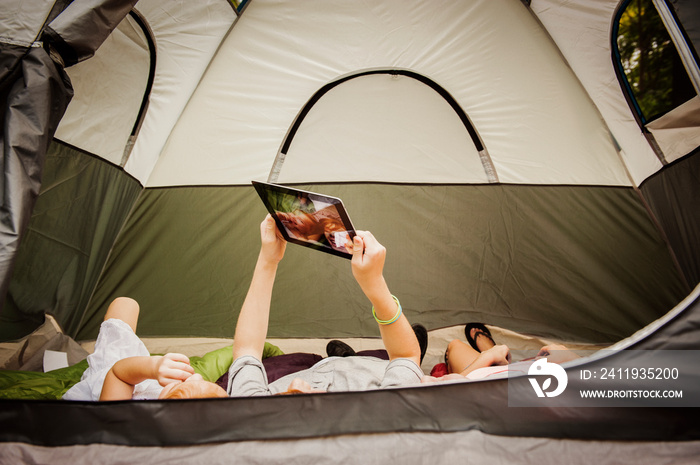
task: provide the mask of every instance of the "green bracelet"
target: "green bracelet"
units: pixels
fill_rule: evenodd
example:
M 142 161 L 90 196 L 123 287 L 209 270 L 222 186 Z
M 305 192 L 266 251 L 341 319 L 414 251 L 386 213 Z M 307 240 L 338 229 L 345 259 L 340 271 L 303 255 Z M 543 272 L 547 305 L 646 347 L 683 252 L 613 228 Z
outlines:
M 388 325 L 393 323 L 399 319 L 402 314 L 402 307 L 398 299 L 393 294 L 392 297 L 397 304 L 398 305 L 398 309 L 395 315 L 389 320 L 381 320 L 377 318 L 374 306 L 372 308 L 372 313 L 374 317 L 378 324 L 383 325 Z

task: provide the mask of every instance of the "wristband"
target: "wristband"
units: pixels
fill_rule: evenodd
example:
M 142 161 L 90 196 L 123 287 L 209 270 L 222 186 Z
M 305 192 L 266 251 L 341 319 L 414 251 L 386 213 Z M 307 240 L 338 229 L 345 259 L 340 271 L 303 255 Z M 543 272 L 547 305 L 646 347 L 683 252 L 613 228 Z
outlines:
M 378 324 L 383 325 L 388 325 L 393 323 L 399 319 L 402 314 L 402 307 L 398 299 L 393 295 L 391 296 L 398 305 L 398 309 L 395 315 L 391 319 L 387 320 L 381 320 L 377 318 L 374 306 L 372 308 L 372 313 L 374 317 Z

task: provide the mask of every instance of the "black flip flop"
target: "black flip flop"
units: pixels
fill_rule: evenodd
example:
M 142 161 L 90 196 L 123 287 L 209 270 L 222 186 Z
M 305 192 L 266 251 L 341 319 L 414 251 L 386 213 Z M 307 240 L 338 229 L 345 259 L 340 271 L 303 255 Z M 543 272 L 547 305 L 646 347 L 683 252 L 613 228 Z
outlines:
M 476 340 L 471 337 L 471 330 L 476 329 L 482 333 L 490 339 L 495 345 L 495 341 L 494 341 L 488 328 L 484 325 L 480 323 L 468 323 L 465 327 L 465 335 L 467 340 L 471 347 L 475 349 L 477 352 L 481 352 L 476 344 Z

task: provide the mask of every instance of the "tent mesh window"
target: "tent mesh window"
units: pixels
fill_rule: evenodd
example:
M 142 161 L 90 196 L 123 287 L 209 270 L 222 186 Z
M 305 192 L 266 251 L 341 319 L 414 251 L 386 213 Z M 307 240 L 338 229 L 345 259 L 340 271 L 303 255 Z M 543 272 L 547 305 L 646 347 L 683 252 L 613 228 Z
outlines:
M 643 124 L 662 116 L 694 97 L 696 93 L 676 47 L 657 9 L 652 0 L 629 0 L 622 3 L 614 24 L 613 39 L 614 60 L 622 86 L 632 107 L 639 116 Z

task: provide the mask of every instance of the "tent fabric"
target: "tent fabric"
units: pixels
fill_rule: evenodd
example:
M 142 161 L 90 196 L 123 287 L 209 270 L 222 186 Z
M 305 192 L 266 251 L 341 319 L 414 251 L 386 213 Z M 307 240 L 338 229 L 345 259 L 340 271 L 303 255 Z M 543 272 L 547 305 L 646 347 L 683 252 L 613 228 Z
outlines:
M 156 77 L 149 99 L 149 107 L 142 124 L 140 137 L 136 140 L 125 170 L 145 185 L 154 167 L 160 158 L 173 127 L 188 103 L 192 94 L 198 86 L 214 55 L 218 53 L 221 42 L 238 18 L 231 2 L 224 0 L 212 0 L 193 2 L 163 2 L 156 0 L 140 0 L 137 9 L 145 17 L 153 31 L 157 42 Z
M 99 444 L 53 448 L 21 443 L 0 443 L 0 453 L 14 463 L 21 463 L 29 458 L 36 463 L 58 462 L 63 463 L 79 463 L 83 460 L 94 460 L 104 464 L 137 463 L 184 465 L 194 462 L 213 463 L 236 460 L 248 464 L 288 464 L 291 457 L 302 456 L 307 463 L 373 464 L 426 462 L 433 463 L 450 463 L 493 462 L 496 451 L 502 456 L 503 463 L 513 463 L 539 465 L 558 465 L 564 456 L 568 465 L 584 465 L 595 463 L 652 463 L 660 465 L 693 465 L 700 451 L 700 445 L 697 441 L 681 442 L 674 441 L 652 442 L 593 441 L 498 436 L 472 431 L 439 434 L 410 432 L 394 434 L 370 434 L 338 436 L 292 441 L 256 441 L 200 445 L 196 447 L 135 447 Z
M 134 10 L 134 14 L 120 23 L 115 34 L 100 47 L 94 58 L 67 69 L 72 80 L 85 86 L 85 95 L 79 97 L 66 114 L 59 129 L 60 140 L 124 167 L 130 175 L 144 185 L 158 160 L 169 134 L 219 46 L 237 16 L 232 4 L 225 0 L 212 0 L 191 2 L 140 0 Z M 137 110 L 142 100 L 147 101 L 148 109 L 139 122 Z M 135 124 L 139 125 L 139 136 L 130 141 L 127 151 L 125 145 Z M 94 78 L 97 72 L 102 76 L 98 93 L 87 90 L 96 84 Z M 152 88 L 146 89 L 149 66 L 153 67 Z M 141 18 L 146 27 L 144 31 L 136 18 Z M 127 108 L 126 101 L 132 105 L 132 112 Z M 149 44 L 151 40 L 155 43 L 152 51 Z M 105 107 L 120 110 L 105 111 Z
M 700 27 L 697 23 L 697 20 L 700 16 L 700 5 L 692 0 L 676 0 L 673 5 L 674 6 L 674 10 L 684 28 L 684 30 L 688 38 L 693 45 L 696 52 L 700 49 Z
M 3 194 L 2 241 L 2 255 L 0 259 L 0 299 L 4 302 L 14 266 L 16 254 L 40 189 L 43 165 L 47 147 L 72 96 L 72 86 L 62 67 L 89 57 L 116 25 L 107 20 L 119 22 L 134 4 L 135 0 L 131 2 L 115 1 L 85 5 L 79 2 L 73 4 L 56 17 L 41 32 L 49 11 L 43 1 L 36 10 L 22 6 L 22 2 L 13 2 L 10 6 L 20 14 L 17 22 L 3 20 L 2 27 L 3 46 L 0 67 L 3 71 L 0 88 L 3 104 L 2 112 L 3 182 L 0 190 Z M 29 31 L 46 41 L 43 48 L 41 43 L 23 43 Z M 24 30 L 16 26 L 23 23 L 31 25 Z M 61 52 L 50 54 L 50 49 Z
M 696 96 L 675 109 L 646 125 L 647 129 L 651 132 L 666 156 L 665 158 L 667 162 L 672 162 L 680 159 L 694 150 L 700 143 L 700 135 L 695 128 L 700 124 L 700 97 Z
M 621 91 L 611 58 L 611 30 L 615 12 L 620 2 L 616 0 L 604 0 L 593 2 L 571 2 L 564 0 L 532 0 L 531 9 L 544 26 L 605 120 L 621 149 L 620 153 L 636 185 L 663 167 L 661 163 L 640 130 Z
M 446 3 L 435 9 L 429 2 L 416 2 L 410 8 L 400 1 L 366 4 L 302 1 L 284 3 L 263 1 L 251 1 L 240 21 L 232 28 L 175 126 L 146 185 L 151 188 L 178 185 L 247 184 L 253 179 L 264 180 L 294 118 L 315 91 L 330 82 L 352 73 L 376 69 L 412 69 L 436 82 L 455 99 L 473 122 L 492 159 L 500 181 L 506 183 L 631 185 L 631 181 L 619 158 L 611 136 L 589 98 L 538 23 L 519 1 L 485 1 Z M 403 145 L 365 131 L 353 139 L 356 157 L 379 153 L 388 160 L 423 160 L 422 144 L 410 148 L 415 155 L 405 155 Z M 334 125 L 331 133 L 325 125 L 313 148 L 305 144 L 304 158 L 299 165 L 321 165 L 337 148 L 322 144 L 327 141 L 343 140 L 344 125 Z M 317 177 L 308 169 L 303 179 L 279 177 L 279 183 L 371 180 L 373 165 L 359 162 L 355 169 L 337 170 L 331 179 Z M 465 182 L 458 171 L 442 173 L 443 182 Z M 337 113 L 350 117 L 355 110 L 349 105 L 333 107 Z M 251 122 L 250 115 L 258 115 L 265 102 L 271 102 L 271 108 Z M 350 93 L 340 102 L 362 103 Z M 276 27 L 277 18 L 284 18 L 284 26 Z M 387 161 L 380 172 L 389 171 Z M 314 124 L 307 129 L 316 135 Z M 342 85 L 356 85 L 356 79 Z M 381 141 L 378 147 L 366 143 Z
M 620 84 L 615 74 L 615 65 L 610 58 L 613 54 L 612 45 L 616 38 L 611 37 L 617 13 L 623 3 L 617 0 L 610 0 L 587 3 L 568 2 L 560 0 L 532 0 L 531 5 L 533 11 L 543 23 L 595 103 L 620 146 L 625 163 L 637 185 L 661 168 L 662 164 L 682 158 L 695 148 L 700 137 L 697 125 L 688 120 L 697 121 L 698 115 L 697 97 L 686 104 L 684 109 L 676 109 L 656 123 L 646 126 L 662 149 L 658 155 L 643 137 L 644 130 L 636 124 L 623 95 L 620 91 Z M 692 44 L 697 45 L 697 8 L 689 2 L 673 2 L 673 10 L 686 28 L 672 31 L 682 55 L 688 57 L 685 63 L 691 77 L 700 75 Z M 666 12 L 662 17 L 668 17 L 674 14 L 665 1 L 654 1 L 658 8 Z M 690 39 L 690 45 L 686 45 L 686 36 Z M 609 53 L 598 53 L 606 49 Z M 696 92 L 700 83 L 696 81 Z
M 0 255 L 0 299 L 4 300 L 15 263 L 15 257 L 23 234 L 29 223 L 32 209 L 40 191 L 42 170 L 46 150 L 60 118 L 72 95 L 72 88 L 61 68 L 54 63 L 44 48 L 20 46 L 5 43 L 0 54 L 0 95 L 4 103 L 0 119 L 1 126 L 0 143 L 3 148 L 2 176 L 0 180 L 0 191 L 2 195 L 2 206 L 0 236 L 2 243 Z
M 68 70 L 73 85 L 84 90 L 76 95 L 67 110 L 56 133 L 55 137 L 91 154 L 99 154 L 101 158 L 119 167 L 124 164 L 125 150 L 129 143 L 141 103 L 147 98 L 147 88 L 151 63 L 148 44 L 148 38 L 135 19 L 129 15 L 104 42 L 91 58 L 75 65 Z M 106 123 L 110 125 L 110 137 L 105 137 L 102 129 Z M 83 135 L 79 139 L 72 136 L 76 131 Z M 95 75 L 104 76 L 104 79 L 94 80 Z M 85 108 L 93 108 L 92 112 L 87 112 Z M 105 111 L 118 108 L 120 111 Z
M 650 208 L 660 223 L 680 265 L 687 282 L 693 284 L 700 283 L 700 263 L 697 259 L 700 254 L 697 247 L 700 243 L 700 216 L 698 212 L 700 208 L 700 152 L 696 150 L 692 155 L 670 165 L 663 171 L 649 178 L 640 188 L 648 200 Z
M 694 129 L 700 122 L 700 98 L 697 94 L 700 90 L 700 68 L 696 62 L 696 56 L 687 34 L 677 23 L 674 11 L 666 2 L 657 0 L 654 4 L 663 22 L 678 53 L 680 63 L 697 95 L 678 107 L 646 125 L 647 128 L 662 151 L 667 162 L 672 162 L 686 155 L 696 148 L 700 142 L 700 133 Z M 692 18 L 689 22 L 693 23 Z
M 55 2 L 38 0 L 36 1 L 30 1 L 8 0 L 3 5 L 5 14 L 0 20 L 0 29 L 2 32 L 2 44 L 12 44 L 23 47 L 28 47 L 38 38 L 45 22 L 49 17 Z
M 343 185 L 302 186 L 343 198 L 357 228 L 371 230 L 389 250 L 384 276 L 410 320 L 435 328 L 481 320 L 523 332 L 591 342 L 614 342 L 660 316 L 688 292 L 636 193 L 626 188 L 487 185 L 483 186 Z M 251 277 L 258 248 L 258 226 L 266 211 L 252 187 L 203 187 L 145 190 L 125 226 L 94 293 L 77 339 L 94 339 L 106 306 L 117 295 L 130 295 L 141 303 L 140 329 L 144 335 L 207 335 L 230 338 Z M 377 327 L 368 315 L 367 301 L 352 278 L 348 261 L 289 246 L 278 271 L 268 337 L 305 337 L 377 335 Z M 585 212 L 597 210 L 599 221 L 590 223 Z M 407 253 L 404 243 L 423 244 Z M 163 317 L 178 307 L 178 319 Z M 614 219 L 625 214 L 625 225 Z M 648 281 L 660 284 L 651 290 Z M 596 269 L 593 275 L 582 269 Z
M 677 10 L 664 1 L 654 0 L 654 6 L 657 11 L 664 26 L 669 34 L 671 40 L 680 58 L 683 67 L 696 93 L 700 92 L 700 68 L 696 61 L 696 57 L 691 39 L 679 23 Z M 688 23 L 694 23 L 693 17 L 684 16 Z M 693 14 L 693 10 L 686 10 L 684 14 Z M 680 9 L 685 9 L 682 4 Z
M 36 400 L 29 405 L 13 400 L 1 400 L 0 436 L 3 442 L 25 442 L 53 447 L 80 444 L 102 443 L 138 446 L 171 446 L 243 441 L 295 439 L 332 436 L 343 434 L 372 434 L 416 431 L 427 432 L 452 432 L 478 429 L 490 435 L 637 441 L 697 441 L 699 433 L 694 409 L 650 407 L 609 407 L 592 410 L 587 407 L 520 408 L 516 418 L 507 400 L 507 380 L 490 382 L 446 384 L 436 386 L 360 392 L 250 398 L 208 399 L 191 399 L 183 401 L 70 402 Z M 52 417 L 62 418 L 62 431 L 21 418 L 38 419 Z M 669 424 L 672 428 L 658 428 L 658 424 Z M 521 385 L 531 390 L 529 382 Z
M 488 173 L 495 171 L 493 164 L 482 166 L 481 141 L 472 139 L 473 125 L 467 120 L 466 126 L 461 115 L 450 109 L 455 102 L 449 101 L 434 88 L 426 84 L 423 76 L 413 76 L 398 70 L 390 70 L 382 73 L 378 71 L 349 77 L 320 96 L 314 95 L 308 105 L 308 114 L 300 114 L 286 138 L 268 180 L 274 182 L 295 183 L 309 181 L 309 166 L 315 166 L 313 178 L 327 181 L 424 182 L 440 183 L 458 180 L 471 183 L 486 183 L 492 181 Z M 335 164 L 326 163 L 329 154 L 348 161 L 347 170 L 337 170 Z M 373 128 L 385 126 L 385 121 L 393 121 L 393 126 L 378 132 Z M 443 115 L 443 118 L 423 118 L 425 114 Z M 401 164 L 396 163 L 397 154 L 400 154 Z M 361 171 L 358 166 L 371 166 Z
M 69 365 L 73 365 L 85 359 L 89 354 L 87 350 L 63 333 L 58 324 L 52 316 L 46 315 L 44 323 L 29 335 L 15 342 L 0 344 L 0 370 L 44 371 L 44 356 L 46 350 L 58 351 L 66 353 L 66 360 Z
M 75 310 L 86 304 L 96 283 L 100 271 L 118 233 L 141 189 L 139 183 L 114 166 L 65 145 L 54 143 L 49 147 L 42 186 L 42 194 L 36 202 L 31 223 L 23 240 L 25 244 L 17 253 L 18 268 L 14 274 L 2 312 L 0 332 L 6 341 L 15 338 L 21 333 L 27 334 L 43 321 L 45 312 L 55 316 L 67 334 L 81 323 L 82 313 Z M 43 283 L 39 289 L 36 285 L 37 281 Z
M 127 172 L 144 185 L 160 155 L 171 130 L 200 80 L 223 38 L 237 17 L 232 5 L 227 0 L 212 0 L 192 2 L 140 0 L 134 10 L 147 26 L 143 32 L 133 17 L 127 17 L 117 28 L 118 33 L 99 48 L 94 58 L 67 70 L 73 81 L 88 87 L 69 110 L 59 129 L 60 140 L 124 167 Z M 138 122 L 139 132 L 125 156 L 125 144 L 132 128 Z M 145 84 L 150 66 L 154 66 L 152 87 L 146 96 Z M 139 122 L 137 110 L 142 99 L 147 99 L 147 110 Z M 149 39 L 155 41 L 155 49 L 151 51 L 147 43 Z M 115 102 L 120 102 L 119 110 L 105 111 L 105 108 L 115 108 Z M 98 82 L 94 78 L 97 72 L 103 77 Z M 125 102 L 131 102 L 131 112 L 126 107 Z
M 3 148 L 2 176 L 0 180 L 0 191 L 2 195 L 2 210 L 0 235 L 2 247 L 0 255 L 0 301 L 4 301 L 14 267 L 15 257 L 22 235 L 28 224 L 33 206 L 39 193 L 42 168 L 45 150 L 72 95 L 72 88 L 62 69 L 39 43 L 35 43 L 51 11 L 52 5 L 47 2 L 23 2 L 13 1 L 4 5 L 5 11 L 15 13 L 0 19 L 0 97 L 3 104 L 0 115 L 0 143 Z
M 135 5 L 137 0 L 91 0 L 84 2 L 72 2 L 64 7 L 63 11 L 50 22 L 45 29 L 42 39 L 51 43 L 57 50 L 60 55 L 65 66 L 70 66 L 92 57 L 97 49 Z

